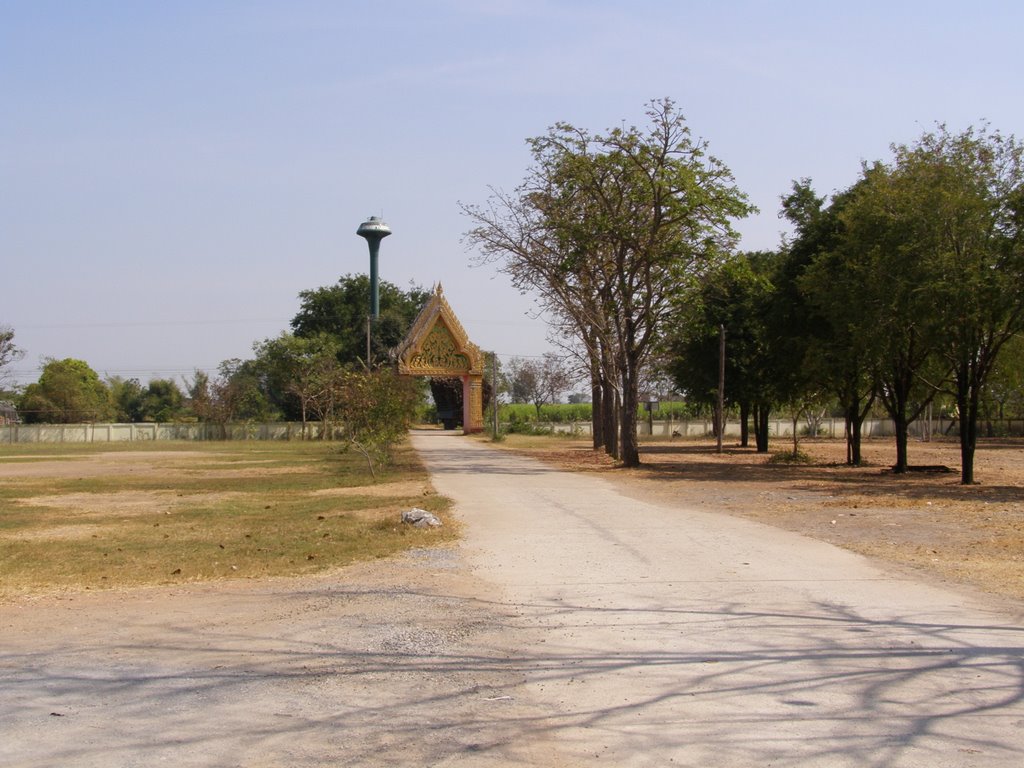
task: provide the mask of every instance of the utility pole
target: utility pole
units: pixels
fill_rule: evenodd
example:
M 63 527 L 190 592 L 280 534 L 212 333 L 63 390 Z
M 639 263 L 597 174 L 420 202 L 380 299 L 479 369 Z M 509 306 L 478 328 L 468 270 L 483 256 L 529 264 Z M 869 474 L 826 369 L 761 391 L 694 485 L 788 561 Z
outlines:
M 717 402 L 718 423 L 717 436 L 717 453 L 723 453 L 723 435 L 725 427 L 724 401 L 725 379 L 725 358 L 726 336 L 725 325 L 721 324 L 719 330 L 719 372 Z
M 498 385 L 497 372 L 498 364 L 496 352 L 492 352 L 492 393 L 491 400 L 493 412 L 493 432 L 492 439 L 497 440 L 499 435 L 498 396 Z

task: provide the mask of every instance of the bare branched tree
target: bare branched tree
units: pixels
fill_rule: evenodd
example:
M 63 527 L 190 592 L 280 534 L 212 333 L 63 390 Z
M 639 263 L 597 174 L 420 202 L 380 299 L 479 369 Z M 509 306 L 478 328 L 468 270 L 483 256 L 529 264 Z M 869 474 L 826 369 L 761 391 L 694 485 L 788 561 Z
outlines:
M 595 406 L 595 436 L 600 418 L 603 447 L 629 467 L 638 464 L 637 413 L 640 375 L 671 310 L 673 296 L 693 288 L 707 267 L 732 246 L 736 237 L 729 222 L 752 211 L 724 164 L 707 154 L 707 143 L 693 138 L 671 99 L 650 102 L 648 128 L 614 128 L 601 136 L 559 122 L 543 136 L 528 140 L 535 161 L 523 183 L 511 196 L 494 190 L 486 206 L 462 205 L 475 226 L 466 234 L 468 242 L 479 248 L 481 263 L 496 263 L 521 291 L 533 293 L 559 326 L 587 349 Z

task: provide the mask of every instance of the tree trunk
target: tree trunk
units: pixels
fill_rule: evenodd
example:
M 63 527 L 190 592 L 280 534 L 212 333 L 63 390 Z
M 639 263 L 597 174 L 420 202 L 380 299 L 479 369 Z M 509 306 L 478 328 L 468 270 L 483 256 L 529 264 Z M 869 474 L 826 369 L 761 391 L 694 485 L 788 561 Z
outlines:
M 936 390 L 932 389 L 919 401 L 914 404 L 913 413 L 909 412 L 916 378 L 915 368 L 904 363 L 897 366 L 889 380 L 882 380 L 883 390 L 880 397 L 888 414 L 894 423 L 896 443 L 896 462 L 893 466 L 894 473 L 903 474 L 909 470 L 908 447 L 909 428 L 911 423 L 922 414 L 935 395 Z
M 612 352 L 602 343 L 599 348 L 598 369 L 602 384 L 603 392 L 602 398 L 604 447 L 606 454 L 615 459 L 619 459 L 619 424 L 618 420 L 619 400 L 619 394 L 616 387 L 617 379 L 617 371 Z
M 907 414 L 907 404 L 910 388 L 907 378 L 893 377 L 894 384 L 887 395 L 883 396 L 882 401 L 888 414 L 893 421 L 895 433 L 896 453 L 896 461 L 892 468 L 894 473 L 901 474 L 908 472 L 908 443 L 909 421 Z
M 617 394 L 610 380 L 606 378 L 603 382 L 602 409 L 604 448 L 607 454 L 617 459 L 619 455 L 618 447 Z
M 957 376 L 957 402 L 960 414 L 960 421 L 959 438 L 961 453 L 961 485 L 974 485 L 974 458 L 976 449 L 979 403 L 979 387 L 972 385 L 966 372 Z
M 907 473 L 909 467 L 908 456 L 908 438 L 909 426 L 904 409 L 900 409 L 897 413 L 892 415 L 894 423 L 896 448 L 896 462 L 893 466 L 894 473 L 899 474 Z
M 865 415 L 858 414 L 851 423 L 851 466 L 861 466 L 863 461 L 862 456 L 862 428 Z
M 639 403 L 638 383 L 636 366 L 627 360 L 622 386 L 622 406 L 620 414 L 620 437 L 621 449 L 619 459 L 625 467 L 635 467 L 640 465 L 637 429 L 637 414 Z
M 847 412 L 846 423 L 847 451 L 847 464 L 851 466 L 860 466 L 862 463 L 862 428 L 864 417 L 860 414 L 858 409 Z
M 853 465 L 852 456 L 852 424 L 848 408 L 844 413 L 844 435 L 846 443 L 846 464 L 851 466 Z
M 745 448 L 749 447 L 749 431 L 750 403 L 743 400 L 740 404 L 740 425 L 741 447 Z
M 863 420 L 865 416 L 861 412 L 860 403 L 855 401 L 848 405 L 845 412 L 845 428 L 847 447 L 847 466 L 860 466 L 862 462 L 861 444 Z
M 769 423 L 770 405 L 763 403 L 755 403 L 753 407 L 754 414 L 756 453 L 767 453 L 769 445 Z
M 600 379 L 597 377 L 592 377 L 592 416 L 591 420 L 592 430 L 592 441 L 593 449 L 596 450 L 603 448 L 605 442 L 604 433 L 604 422 L 602 390 Z

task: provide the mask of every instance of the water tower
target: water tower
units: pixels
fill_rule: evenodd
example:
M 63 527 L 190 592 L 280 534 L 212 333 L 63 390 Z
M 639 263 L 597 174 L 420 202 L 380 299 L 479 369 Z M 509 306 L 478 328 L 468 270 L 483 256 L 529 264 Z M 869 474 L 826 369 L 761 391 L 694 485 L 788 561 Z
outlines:
M 359 226 L 356 234 L 366 239 L 369 247 L 370 261 L 370 317 L 374 322 L 379 316 L 379 289 L 378 266 L 379 245 L 381 240 L 391 234 L 391 230 L 379 217 L 371 216 Z

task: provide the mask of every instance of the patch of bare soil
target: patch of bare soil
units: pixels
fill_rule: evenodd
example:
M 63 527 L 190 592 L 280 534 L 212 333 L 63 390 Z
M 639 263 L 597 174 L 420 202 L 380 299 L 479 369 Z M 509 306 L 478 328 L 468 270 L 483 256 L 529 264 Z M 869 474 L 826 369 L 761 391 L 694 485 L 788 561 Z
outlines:
M 410 481 L 406 482 L 381 483 L 376 485 L 368 486 L 338 487 L 313 491 L 311 495 L 319 497 L 341 497 L 352 496 L 375 497 L 409 497 L 421 495 L 429 495 L 433 493 L 432 489 L 422 482 Z
M 528 451 L 533 455 L 568 469 L 600 472 L 631 498 L 660 500 L 743 517 L 810 536 L 950 582 L 1017 599 L 1024 599 L 1024 443 L 1018 440 L 980 440 L 975 462 L 976 486 L 960 486 L 959 444 L 944 440 L 910 445 L 910 462 L 916 466 L 949 467 L 953 472 L 920 471 L 896 476 L 890 469 L 896 453 L 892 440 L 865 441 L 863 467 L 846 467 L 844 441 L 802 440 L 800 450 L 813 457 L 810 465 L 771 464 L 768 456 L 732 445 L 719 455 L 711 442 L 676 441 L 644 443 L 641 468 L 627 470 L 581 443 Z
M 30 461 L 6 461 L 12 458 L 27 458 L 20 456 L 4 456 L 5 461 L 0 463 L 0 478 L 50 478 L 59 479 L 113 476 L 121 473 L 144 474 L 166 474 L 168 463 L 191 461 L 204 453 L 196 451 L 133 451 L 129 452 L 109 452 L 80 456 L 55 457 Z
M 121 491 L 110 493 L 87 492 L 29 497 L 18 501 L 23 506 L 57 508 L 76 517 L 118 517 L 139 516 L 170 512 L 183 507 L 189 507 L 195 505 L 195 497 L 172 491 L 148 490 L 144 491 Z M 244 493 L 237 492 L 202 493 L 203 503 L 244 497 Z

